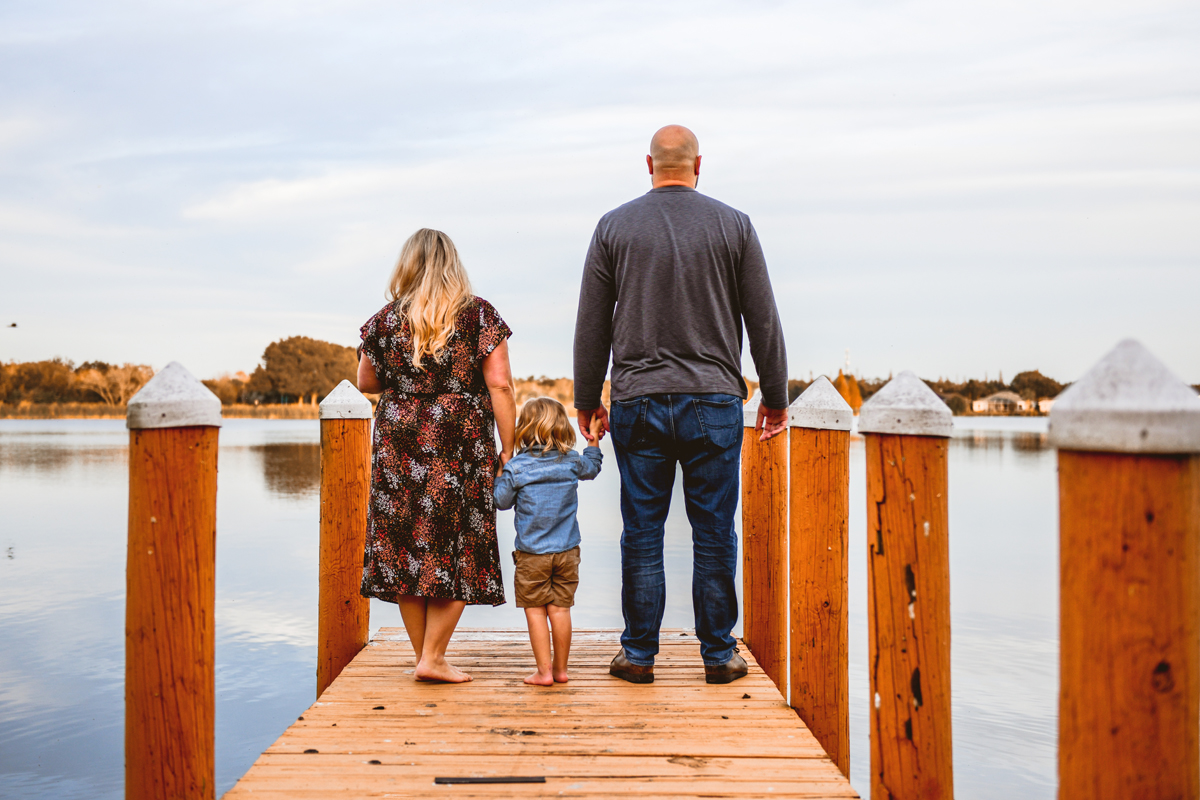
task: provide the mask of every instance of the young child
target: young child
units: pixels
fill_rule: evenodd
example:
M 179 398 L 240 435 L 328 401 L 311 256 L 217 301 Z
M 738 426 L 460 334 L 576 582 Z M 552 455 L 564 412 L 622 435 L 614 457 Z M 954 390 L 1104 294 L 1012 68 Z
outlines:
M 576 517 L 578 480 L 593 480 L 601 471 L 602 453 L 598 446 L 586 446 L 581 455 L 573 449 L 576 438 L 562 403 L 542 396 L 525 402 L 517 422 L 515 444 L 518 453 L 506 464 L 495 483 L 494 494 L 497 509 L 515 508 L 515 590 L 517 607 L 524 609 L 538 671 L 524 679 L 527 684 L 545 686 L 568 681 L 567 667 L 571 638 L 571 609 L 578 581 L 581 535 Z M 598 420 L 594 420 L 589 431 L 598 443 L 603 433 Z M 553 634 L 553 661 L 551 655 L 551 627 Z

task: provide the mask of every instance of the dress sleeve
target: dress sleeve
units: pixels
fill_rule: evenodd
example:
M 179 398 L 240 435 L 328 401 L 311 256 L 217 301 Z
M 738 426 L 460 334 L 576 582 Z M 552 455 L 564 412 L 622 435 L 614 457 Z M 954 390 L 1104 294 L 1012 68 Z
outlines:
M 383 384 L 387 382 L 385 361 L 383 357 L 384 349 L 382 341 L 386 334 L 380 314 L 376 314 L 361 327 L 360 332 L 363 344 L 362 351 L 370 360 L 375 369 L 376 375 Z
M 479 298 L 479 319 L 480 327 L 478 341 L 477 357 L 481 361 L 485 358 L 503 341 L 511 336 L 512 332 L 493 306 L 485 300 Z

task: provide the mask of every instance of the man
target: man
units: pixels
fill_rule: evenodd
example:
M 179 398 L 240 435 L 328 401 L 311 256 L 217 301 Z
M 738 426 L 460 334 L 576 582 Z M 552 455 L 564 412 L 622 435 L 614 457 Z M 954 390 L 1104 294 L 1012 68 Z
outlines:
M 763 393 L 755 429 L 763 440 L 785 431 L 787 417 L 786 354 L 781 326 L 760 244 L 748 216 L 695 191 L 701 163 L 697 139 L 689 129 L 672 124 L 654 134 L 647 159 L 652 191 L 602 216 L 591 242 L 584 270 L 574 344 L 575 403 L 581 432 L 591 442 L 591 420 L 598 415 L 611 432 L 622 485 L 622 648 L 609 667 L 612 674 L 633 683 L 651 683 L 665 603 L 663 556 L 664 530 L 677 463 L 682 467 L 687 514 L 693 530 L 694 564 L 692 588 L 696 628 L 708 683 L 728 683 L 748 673 L 731 632 L 739 614 L 736 592 L 737 538 L 733 520 L 738 501 L 745 384 L 740 374 L 743 321 Z M 611 417 L 601 403 L 601 392 L 612 350 Z

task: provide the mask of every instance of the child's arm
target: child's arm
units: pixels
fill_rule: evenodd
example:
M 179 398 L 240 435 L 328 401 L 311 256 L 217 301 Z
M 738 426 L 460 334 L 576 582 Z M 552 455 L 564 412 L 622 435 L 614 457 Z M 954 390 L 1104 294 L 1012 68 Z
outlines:
M 603 437 L 605 430 L 605 420 L 598 415 L 592 418 L 589 427 L 589 431 L 595 444 L 590 446 L 597 446 Z
M 500 510 L 506 510 L 512 508 L 515 502 L 517 491 L 514 472 L 510 464 L 505 464 L 499 476 L 495 479 L 494 488 L 495 507 Z
M 601 471 L 603 456 L 601 449 L 596 446 L 586 446 L 580 456 L 580 464 L 578 478 L 581 480 L 590 480 L 595 478 Z

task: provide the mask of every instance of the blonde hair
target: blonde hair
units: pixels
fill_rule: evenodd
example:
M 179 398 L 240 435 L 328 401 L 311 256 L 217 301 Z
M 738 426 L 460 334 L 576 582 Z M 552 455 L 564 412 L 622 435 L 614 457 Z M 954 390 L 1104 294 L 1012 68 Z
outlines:
M 564 407 L 559 401 L 548 397 L 539 397 L 528 400 L 522 407 L 516 427 L 515 444 L 518 449 L 537 446 L 547 451 L 551 448 L 556 449 L 564 455 L 572 450 L 576 441 L 575 434 L 571 426 Z
M 441 356 L 454 333 L 456 317 L 473 297 L 470 281 L 452 240 L 443 232 L 422 228 L 409 237 L 404 244 L 389 283 L 389 297 L 396 302 L 398 310 L 408 318 L 412 340 L 412 361 L 414 368 L 421 369 L 422 358 L 429 355 L 436 361 Z

